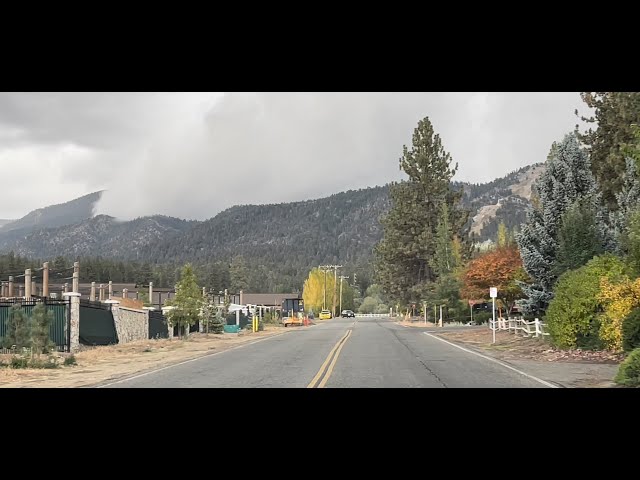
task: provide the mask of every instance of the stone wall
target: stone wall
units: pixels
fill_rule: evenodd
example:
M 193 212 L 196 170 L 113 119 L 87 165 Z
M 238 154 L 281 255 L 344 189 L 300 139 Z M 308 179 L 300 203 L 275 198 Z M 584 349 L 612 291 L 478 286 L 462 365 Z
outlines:
M 134 341 L 148 339 L 149 327 L 148 311 L 132 309 L 124 307 L 114 307 L 112 311 L 114 318 L 115 326 L 118 337 L 118 343 L 122 344 Z

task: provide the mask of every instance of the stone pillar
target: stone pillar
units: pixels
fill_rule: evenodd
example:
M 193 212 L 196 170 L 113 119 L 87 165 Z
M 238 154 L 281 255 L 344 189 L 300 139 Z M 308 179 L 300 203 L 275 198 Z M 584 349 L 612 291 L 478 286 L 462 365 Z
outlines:
M 240 295 L 239 302 L 240 305 L 244 305 L 244 301 L 243 290 L 240 290 L 239 295 Z
M 108 299 L 103 303 L 110 304 L 111 306 L 111 311 L 113 316 L 115 328 L 116 328 L 116 332 L 118 335 L 118 331 L 121 327 L 119 315 L 119 306 L 120 302 L 117 300 L 112 299 Z M 120 339 L 118 336 L 118 343 L 120 343 Z
M 68 283 L 65 283 L 63 287 L 63 293 L 69 293 L 68 290 Z
M 149 303 L 152 305 L 154 305 L 153 298 L 153 282 L 149 282 Z M 160 303 L 160 309 L 162 305 Z
M 31 274 L 31 269 L 26 269 L 25 272 L 25 280 L 24 289 L 25 293 L 24 296 L 27 300 L 31 298 L 31 289 L 32 285 Z
M 37 285 L 35 280 L 32 280 L 31 292 L 32 296 L 37 296 Z
M 24 285 L 20 284 L 19 285 L 18 297 L 23 297 L 24 295 Z
M 70 298 L 71 317 L 70 328 L 70 350 L 72 353 L 78 351 L 80 344 L 79 339 L 80 305 L 80 294 L 75 292 L 64 292 L 63 297 Z
M 112 299 L 113 291 L 113 282 L 111 281 L 109 281 L 108 288 L 108 299 L 110 300 Z
M 73 269 L 74 267 L 73 276 L 73 288 L 72 292 L 79 293 L 79 284 L 80 266 L 79 262 L 74 262 L 74 264 Z
M 5 282 L 0 282 L 0 298 L 2 298 L 6 296 L 5 291 Z
M 96 299 L 96 282 L 94 281 L 92 282 L 91 283 L 90 298 L 90 301 L 95 301 Z
M 102 302 L 105 300 L 104 295 L 104 284 L 101 283 L 99 287 L 99 301 Z
M 126 288 L 124 288 L 122 292 L 122 298 L 128 298 L 128 289 Z
M 8 292 L 7 296 L 9 297 L 13 297 L 14 295 L 14 278 L 13 276 L 9 276 L 8 285 Z
M 49 263 L 44 261 L 43 266 L 43 287 L 42 296 L 44 297 L 48 297 L 49 295 Z

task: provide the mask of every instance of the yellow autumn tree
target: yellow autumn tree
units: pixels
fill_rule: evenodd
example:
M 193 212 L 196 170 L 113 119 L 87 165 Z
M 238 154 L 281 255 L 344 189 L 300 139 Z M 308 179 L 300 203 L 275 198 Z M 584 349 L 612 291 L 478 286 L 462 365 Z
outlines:
M 313 268 L 304 283 L 303 290 L 303 298 L 306 312 L 312 310 L 317 313 L 324 308 L 324 303 L 325 273 L 317 268 Z M 333 272 L 330 271 L 326 273 L 326 308 L 331 309 L 333 304 L 334 288 L 335 281 Z
M 599 335 L 606 348 L 616 352 L 622 351 L 622 325 L 624 320 L 634 308 L 640 306 L 640 278 L 633 281 L 627 277 L 623 277 L 620 281 L 613 283 L 609 281 L 606 277 L 602 277 L 600 284 L 599 300 L 601 303 L 604 311 L 600 317 L 600 326 Z

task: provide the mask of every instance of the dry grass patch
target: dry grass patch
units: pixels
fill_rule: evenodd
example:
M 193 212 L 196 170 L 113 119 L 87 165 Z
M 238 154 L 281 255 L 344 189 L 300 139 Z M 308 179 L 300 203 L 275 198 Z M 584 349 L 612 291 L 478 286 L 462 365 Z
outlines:
M 97 347 L 85 347 L 74 355 L 77 364 L 50 370 L 0 368 L 0 388 L 49 387 L 76 387 L 89 386 L 206 355 L 227 350 L 246 343 L 285 332 L 289 330 L 282 327 L 266 326 L 263 332 L 215 335 L 194 333 L 184 340 L 176 339 L 144 340 L 121 345 Z M 60 354 L 60 357 L 68 357 L 68 354 Z M 63 358 L 59 361 L 63 364 Z
M 531 337 L 526 337 L 503 331 L 496 332 L 496 343 L 492 344 L 492 331 L 487 328 L 479 330 L 467 330 L 452 332 L 434 332 L 435 334 L 451 341 L 477 346 L 492 353 L 497 357 L 503 359 L 528 359 L 551 362 L 580 362 L 614 364 L 620 363 L 624 358 L 624 354 L 618 354 L 610 352 L 576 350 L 565 351 L 559 350 L 550 345 L 547 339 Z

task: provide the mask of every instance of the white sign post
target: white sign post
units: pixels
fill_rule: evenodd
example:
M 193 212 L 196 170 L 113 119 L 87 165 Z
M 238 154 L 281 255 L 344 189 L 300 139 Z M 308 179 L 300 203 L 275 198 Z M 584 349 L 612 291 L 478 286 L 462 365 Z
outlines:
M 497 296 L 497 288 L 491 286 L 490 291 L 490 297 L 492 298 L 493 308 L 493 323 L 492 327 L 493 333 L 493 343 L 495 343 L 496 339 L 496 335 L 495 304 L 495 299 Z

